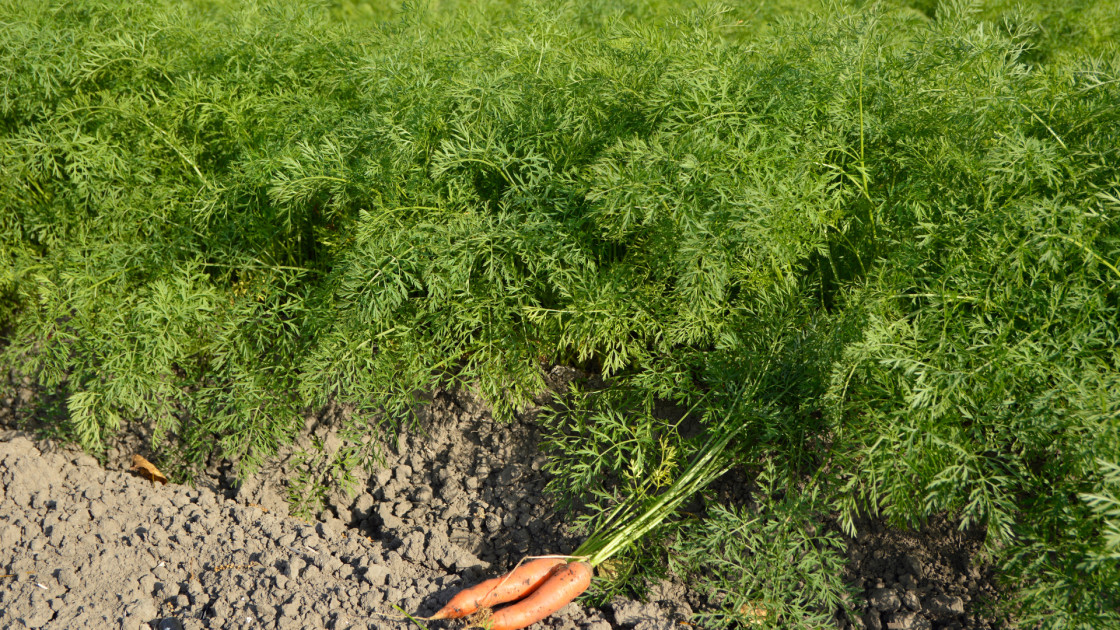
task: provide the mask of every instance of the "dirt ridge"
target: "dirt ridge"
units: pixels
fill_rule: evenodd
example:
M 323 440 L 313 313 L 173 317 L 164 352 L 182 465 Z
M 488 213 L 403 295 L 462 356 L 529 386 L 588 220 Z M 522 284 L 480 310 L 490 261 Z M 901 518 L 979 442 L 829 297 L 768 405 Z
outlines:
M 299 441 L 241 483 L 232 474 L 229 462 L 216 461 L 195 486 L 158 485 L 127 472 L 131 455 L 149 448 L 143 436 L 127 433 L 108 449 L 106 469 L 91 456 L 13 428 L 35 395 L 25 382 L 16 395 L 4 398 L 0 407 L 0 573 L 14 576 L 0 579 L 0 627 L 7 628 L 278 628 L 408 628 L 396 607 L 422 616 L 434 612 L 460 587 L 511 568 L 522 556 L 571 552 L 580 542 L 543 490 L 547 481 L 538 428 L 529 416 L 497 424 L 482 403 L 468 392 L 434 392 L 418 410 L 417 425 L 383 446 L 381 465 L 359 473 L 354 493 L 332 492 L 314 524 L 288 516 L 288 486 L 300 462 L 298 453 L 316 440 L 328 454 L 338 448 L 347 410 L 333 406 L 309 418 Z M 995 628 L 984 604 L 999 598 L 989 569 L 978 562 L 983 531 L 960 532 L 949 519 L 937 519 L 919 532 L 897 531 L 874 521 L 860 523 L 861 536 L 848 542 L 849 568 L 845 577 L 860 595 L 853 618 L 837 613 L 837 630 L 905 630 Z M 617 597 L 601 610 L 572 604 L 534 630 L 680 630 L 707 601 L 678 579 L 653 585 L 645 603 Z M 430 630 L 464 627 L 461 621 L 428 622 Z

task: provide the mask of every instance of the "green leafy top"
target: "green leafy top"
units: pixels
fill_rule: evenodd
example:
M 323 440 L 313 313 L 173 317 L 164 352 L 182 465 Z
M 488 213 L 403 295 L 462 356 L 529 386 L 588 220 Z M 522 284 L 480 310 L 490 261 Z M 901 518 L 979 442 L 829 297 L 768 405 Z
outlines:
M 869 509 L 908 524 L 941 510 L 987 528 L 990 552 L 1029 597 L 1016 611 L 1025 622 L 1090 626 L 1114 622 L 1116 566 L 1096 560 L 1110 555 L 1109 467 L 1120 459 L 1117 403 L 1120 287 L 1120 69 L 1115 2 L 1030 3 L 786 4 L 682 9 L 664 2 L 450 2 L 396 12 L 359 2 L 9 2 L 0 22 L 0 319 L 6 364 L 23 366 L 66 402 L 70 435 L 92 450 L 124 423 L 142 420 L 177 439 L 188 465 L 219 449 L 248 469 L 295 435 L 304 408 L 334 400 L 359 407 L 351 431 L 364 433 L 402 420 L 418 392 L 440 384 L 475 386 L 505 418 L 543 389 L 547 364 L 579 364 L 624 393 L 555 435 L 557 461 L 578 463 L 568 481 L 611 504 L 639 469 L 665 478 L 701 444 L 651 412 L 664 399 L 717 419 L 741 382 L 760 384 L 746 405 L 750 440 L 733 457 L 750 471 L 765 458 L 784 479 L 814 478 L 817 500 L 848 516 Z M 645 451 L 637 463 L 603 458 L 604 444 L 633 437 L 618 453 Z

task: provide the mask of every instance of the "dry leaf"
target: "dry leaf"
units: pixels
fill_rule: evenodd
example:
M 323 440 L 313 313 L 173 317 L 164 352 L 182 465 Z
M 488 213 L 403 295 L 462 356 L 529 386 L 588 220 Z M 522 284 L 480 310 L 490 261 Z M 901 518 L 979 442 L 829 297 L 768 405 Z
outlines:
M 627 568 L 624 562 L 618 559 L 610 559 L 602 562 L 596 569 L 598 575 L 608 579 L 614 579 Z
M 752 627 L 764 624 L 769 616 L 769 611 L 765 608 L 758 604 L 749 602 L 742 605 L 738 611 L 746 617 L 747 625 Z
M 164 484 L 168 484 L 168 478 L 160 472 L 157 468 L 141 455 L 135 454 L 132 457 L 132 466 L 130 470 L 153 482 L 158 482 Z

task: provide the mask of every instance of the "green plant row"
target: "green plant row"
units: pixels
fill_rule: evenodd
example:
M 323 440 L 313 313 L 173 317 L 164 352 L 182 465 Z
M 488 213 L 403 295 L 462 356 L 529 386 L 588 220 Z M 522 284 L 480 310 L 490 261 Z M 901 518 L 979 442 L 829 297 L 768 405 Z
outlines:
M 0 362 L 31 374 L 65 409 L 58 431 L 94 451 L 127 423 L 148 423 L 156 439 L 175 446 L 181 476 L 216 451 L 250 469 L 298 433 L 305 410 L 334 401 L 355 406 L 351 433 L 392 430 L 415 404 L 415 393 L 445 384 L 474 387 L 506 418 L 544 389 L 547 366 L 572 364 L 602 376 L 604 388 L 578 389 L 546 420 L 556 492 L 594 504 L 584 524 L 592 530 L 631 494 L 666 486 L 714 427 L 739 422 L 731 449 L 739 474 L 759 477 L 754 508 L 712 507 L 710 519 L 680 524 L 679 563 L 726 608 L 707 621 L 717 627 L 755 622 L 760 601 L 790 626 L 818 624 L 843 600 L 835 536 L 796 530 L 835 512 L 850 534 L 859 513 L 878 513 L 907 526 L 944 511 L 986 532 L 988 557 L 1001 569 L 1010 597 L 1001 613 L 1026 627 L 1118 626 L 1120 407 L 1120 33 L 1118 3 L 743 3 L 721 6 L 626 0 L 439 3 L 421 7 L 368 2 L 5 0 L 0 11 Z M 695 411 L 681 424 L 661 409 L 667 403 Z M 801 599 L 782 598 L 790 584 L 809 584 Z M 767 557 L 771 577 L 744 580 Z M 361 460 L 357 439 L 338 461 Z M 773 568 L 784 552 L 807 562 Z M 730 545 L 719 544 L 728 531 L 749 531 Z M 627 551 L 648 565 L 648 548 Z

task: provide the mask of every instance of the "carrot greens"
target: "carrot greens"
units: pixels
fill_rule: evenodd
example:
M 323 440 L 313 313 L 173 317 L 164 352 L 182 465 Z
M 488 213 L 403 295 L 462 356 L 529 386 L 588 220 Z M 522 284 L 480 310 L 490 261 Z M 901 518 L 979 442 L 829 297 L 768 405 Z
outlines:
M 555 368 L 583 375 L 542 419 L 554 493 L 575 508 L 572 523 L 591 536 L 581 550 L 603 569 L 624 558 L 638 571 L 619 571 L 618 589 L 666 567 L 663 541 L 672 543 L 677 565 L 722 608 L 708 620 L 719 627 L 758 623 L 758 602 L 777 602 L 792 583 L 807 595 L 779 610 L 784 627 L 820 627 L 845 593 L 834 577 L 843 561 L 827 533 L 799 536 L 834 515 L 848 535 L 868 513 L 908 528 L 942 514 L 985 537 L 984 551 L 1006 586 L 1001 612 L 1024 626 L 1101 628 L 1120 626 L 1115 503 L 1120 444 L 1120 5 L 1117 1 L 793 0 L 715 4 L 661 0 L 450 0 L 421 4 L 371 1 L 10 0 L 0 3 L 0 362 L 36 380 L 49 430 L 96 453 L 117 433 L 141 422 L 170 455 L 163 471 L 183 480 L 215 454 L 231 458 L 244 473 L 297 438 L 307 411 L 332 403 L 351 409 L 340 447 L 306 453 L 306 472 L 291 488 L 301 514 L 318 512 L 325 488 L 374 455 L 368 435 L 405 428 L 420 391 L 473 387 L 504 420 L 539 402 Z M 740 579 L 762 557 L 779 566 L 763 580 Z M 740 493 L 710 482 L 730 467 Z

